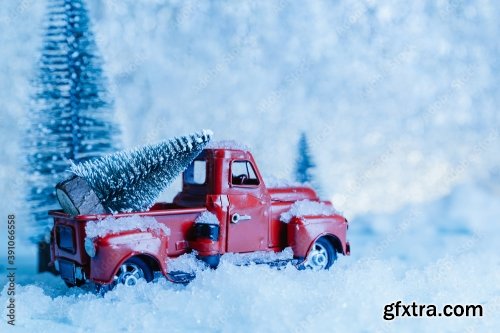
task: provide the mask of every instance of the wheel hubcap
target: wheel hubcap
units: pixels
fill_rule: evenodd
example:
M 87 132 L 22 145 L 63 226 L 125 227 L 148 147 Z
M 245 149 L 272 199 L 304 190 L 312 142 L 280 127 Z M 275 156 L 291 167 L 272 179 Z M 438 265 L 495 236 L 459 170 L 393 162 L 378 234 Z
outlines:
M 144 274 L 142 270 L 136 265 L 135 264 L 125 263 L 120 268 L 116 276 L 115 277 L 115 282 L 124 284 L 128 286 L 131 286 L 136 285 L 139 279 L 144 278 Z
M 328 263 L 328 254 L 326 249 L 323 245 L 316 243 L 315 243 L 306 260 L 305 266 L 314 270 L 320 270 L 325 269 Z

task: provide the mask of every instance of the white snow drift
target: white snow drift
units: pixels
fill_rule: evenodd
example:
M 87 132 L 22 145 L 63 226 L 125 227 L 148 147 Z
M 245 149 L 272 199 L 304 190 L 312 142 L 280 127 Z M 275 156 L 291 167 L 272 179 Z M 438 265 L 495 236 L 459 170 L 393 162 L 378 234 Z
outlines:
M 217 270 L 198 270 L 196 279 L 186 287 L 172 284 L 162 279 L 155 283 L 140 283 L 135 287 L 120 286 L 103 297 L 78 289 L 68 289 L 59 278 L 43 275 L 25 286 L 17 285 L 16 305 L 17 325 L 14 329 L 1 320 L 0 330 L 8 332 L 84 332 L 107 333 L 131 331 L 144 332 L 313 332 L 347 331 L 351 332 L 440 331 L 493 331 L 499 324 L 498 312 L 500 299 L 491 286 L 499 285 L 500 277 L 497 273 L 498 261 L 492 256 L 481 256 L 479 261 L 476 254 L 468 254 L 453 259 L 452 264 L 444 267 L 434 262 L 421 269 L 403 270 L 401 266 L 390 259 L 350 262 L 345 260 L 329 272 L 298 271 L 291 266 L 278 271 L 262 265 L 236 266 L 223 262 Z M 384 305 L 398 301 L 442 305 L 448 304 L 482 304 L 485 309 L 485 317 L 471 318 L 407 318 L 397 318 L 392 321 L 383 321 Z M 0 298 L 1 305 L 7 301 L 5 287 Z

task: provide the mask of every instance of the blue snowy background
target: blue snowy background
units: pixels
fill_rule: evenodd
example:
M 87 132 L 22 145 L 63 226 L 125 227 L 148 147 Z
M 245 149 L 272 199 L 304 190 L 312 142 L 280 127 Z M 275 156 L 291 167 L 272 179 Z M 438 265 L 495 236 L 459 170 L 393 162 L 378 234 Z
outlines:
M 131 147 L 207 128 L 214 130 L 216 139 L 235 139 L 250 145 L 263 174 L 291 178 L 300 131 L 307 132 L 323 195 L 349 218 L 352 257 L 344 257 L 328 272 L 300 272 L 290 268 L 279 272 L 266 267 L 237 267 L 225 265 L 215 272 L 205 271 L 188 287 L 168 285 L 165 281 L 132 289 L 121 287 L 100 299 L 81 291 L 67 290 L 62 282 L 47 275 L 35 276 L 35 248 L 27 243 L 18 245 L 18 262 L 24 274 L 18 292 L 18 332 L 41 332 L 56 329 L 86 332 L 110 332 L 122 330 L 159 331 L 168 327 L 170 331 L 307 331 L 330 329 L 361 331 L 398 331 L 447 330 L 492 331 L 499 326 L 500 298 L 500 110 L 500 43 L 500 4 L 492 0 L 402 1 L 237 1 L 88 0 L 91 17 L 122 134 L 122 146 Z M 34 76 L 43 30 L 45 1 L 25 0 L 3 2 L 0 6 L 0 138 L 2 145 L 0 152 L 0 208 L 3 221 L 13 211 L 18 217 L 19 238 L 28 222 L 23 203 L 22 144 L 31 80 Z M 384 305 L 398 300 L 428 304 L 482 304 L 486 312 L 482 318 L 402 318 L 388 323 L 382 319 Z M 178 183 L 163 196 L 168 200 L 178 189 Z M 0 229 L 0 236 L 4 244 L 6 228 Z M 0 326 L 4 332 L 3 314 Z

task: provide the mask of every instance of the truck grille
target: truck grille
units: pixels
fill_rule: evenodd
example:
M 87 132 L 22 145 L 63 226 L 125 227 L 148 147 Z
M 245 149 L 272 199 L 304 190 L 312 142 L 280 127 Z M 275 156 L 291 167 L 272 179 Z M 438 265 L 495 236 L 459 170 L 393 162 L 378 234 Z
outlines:
M 77 252 L 76 251 L 74 236 L 74 231 L 72 227 L 63 225 L 58 225 L 56 229 L 56 236 L 57 246 L 61 249 L 65 251 L 69 252 L 73 254 Z

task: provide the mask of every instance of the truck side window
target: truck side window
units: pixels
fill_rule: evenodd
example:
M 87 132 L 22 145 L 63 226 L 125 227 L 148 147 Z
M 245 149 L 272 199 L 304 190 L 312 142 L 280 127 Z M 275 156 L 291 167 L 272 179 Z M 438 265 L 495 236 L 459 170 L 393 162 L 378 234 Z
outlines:
M 259 185 L 259 180 L 252 165 L 249 161 L 232 161 L 231 171 L 232 177 L 231 181 L 233 185 L 255 185 L 253 186 Z
M 206 180 L 206 160 L 194 160 L 186 169 L 183 174 L 183 179 L 185 184 L 194 185 L 201 185 L 205 184 Z

